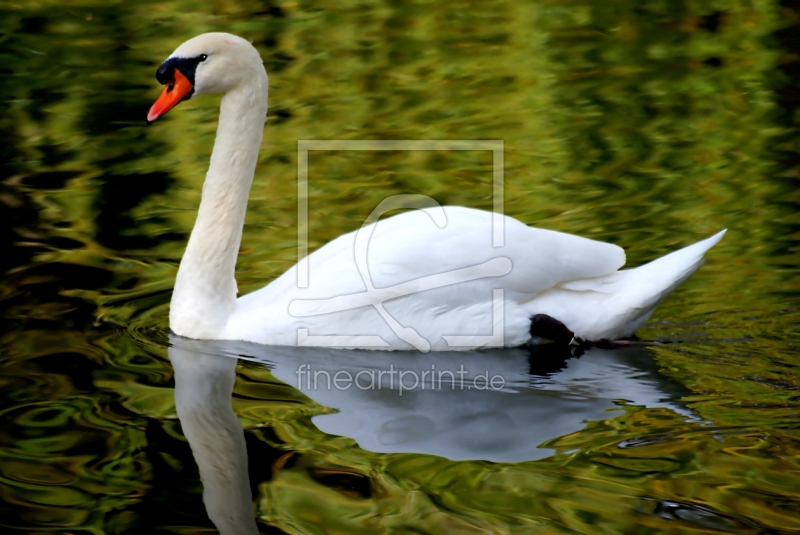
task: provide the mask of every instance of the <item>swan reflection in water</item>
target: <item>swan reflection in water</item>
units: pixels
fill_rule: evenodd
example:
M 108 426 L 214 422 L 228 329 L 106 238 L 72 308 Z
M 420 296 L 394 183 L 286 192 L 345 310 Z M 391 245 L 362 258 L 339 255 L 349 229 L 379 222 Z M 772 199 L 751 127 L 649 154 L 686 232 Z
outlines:
M 674 400 L 689 392 L 661 375 L 644 347 L 607 350 L 592 348 L 578 358 L 565 359 L 544 349 L 505 349 L 450 353 L 401 353 L 265 346 L 241 342 L 193 340 L 172 336 L 169 356 L 175 371 L 175 394 L 177 413 L 199 469 L 204 488 L 203 497 L 209 516 L 222 534 L 258 533 L 253 513 L 243 428 L 230 406 L 237 358 L 259 362 L 271 368 L 274 377 L 298 389 L 315 402 L 338 411 L 311 418 L 320 432 L 353 438 L 363 450 L 380 453 L 415 453 L 435 455 L 452 460 L 480 460 L 512 463 L 539 459 L 555 453 L 542 443 L 583 429 L 587 421 L 613 418 L 609 411 L 624 403 L 651 408 L 666 408 L 693 420 L 693 415 Z

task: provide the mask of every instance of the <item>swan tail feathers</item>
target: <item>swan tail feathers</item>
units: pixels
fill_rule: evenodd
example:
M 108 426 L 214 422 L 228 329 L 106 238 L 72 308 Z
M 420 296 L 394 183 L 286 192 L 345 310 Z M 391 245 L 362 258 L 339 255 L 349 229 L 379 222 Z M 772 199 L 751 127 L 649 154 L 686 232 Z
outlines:
M 726 231 L 724 230 L 711 237 L 664 256 L 637 268 L 619 271 L 602 277 L 564 282 L 531 300 L 527 307 L 532 314 L 546 314 L 562 322 L 579 336 L 591 340 L 607 338 L 612 339 L 630 336 L 648 320 L 657 306 L 661 302 L 705 263 L 704 254 L 720 240 Z
M 705 263 L 704 255 L 712 247 L 720 241 L 726 231 L 724 230 L 711 237 L 666 255 L 638 268 L 621 271 L 620 273 L 629 274 L 630 279 L 629 283 L 637 286 L 648 287 L 655 292 L 656 304 L 669 294 L 687 279 L 700 267 Z

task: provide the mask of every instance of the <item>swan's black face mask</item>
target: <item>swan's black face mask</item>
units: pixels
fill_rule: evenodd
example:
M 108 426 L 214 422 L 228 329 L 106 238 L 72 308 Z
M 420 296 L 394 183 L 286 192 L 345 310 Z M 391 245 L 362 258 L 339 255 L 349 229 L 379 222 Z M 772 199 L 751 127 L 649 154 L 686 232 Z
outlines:
M 206 57 L 202 55 L 192 58 L 186 58 L 172 57 L 163 62 L 159 67 L 156 73 L 156 78 L 162 85 L 166 85 L 174 79 L 174 70 L 177 69 L 194 85 L 196 69 L 198 64 Z
M 161 94 L 148 113 L 147 120 L 150 123 L 165 114 L 179 103 L 190 98 L 194 94 L 195 76 L 198 63 L 206 60 L 208 56 L 204 54 L 193 58 L 171 57 L 161 64 L 156 73 L 157 80 L 165 86 Z

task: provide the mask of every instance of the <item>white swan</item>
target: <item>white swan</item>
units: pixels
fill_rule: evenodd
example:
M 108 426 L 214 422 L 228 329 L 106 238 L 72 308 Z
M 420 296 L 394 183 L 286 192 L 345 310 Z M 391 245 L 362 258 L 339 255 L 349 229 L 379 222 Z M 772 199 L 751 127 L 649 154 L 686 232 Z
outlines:
M 267 110 L 268 78 L 257 50 L 245 40 L 226 33 L 208 33 L 185 42 L 158 68 L 157 79 L 166 86 L 147 116 L 151 123 L 183 100 L 206 93 L 223 93 L 218 128 L 196 223 L 180 266 L 171 303 L 170 326 L 173 332 L 189 338 L 241 340 L 274 345 L 314 345 L 346 348 L 462 350 L 490 346 L 516 346 L 546 338 L 567 343 L 578 337 L 590 340 L 630 336 L 648 319 L 657 305 L 703 263 L 703 254 L 722 238 L 723 232 L 634 270 L 618 271 L 625 261 L 624 251 L 616 246 L 553 231 L 531 228 L 514 219 L 503 216 L 504 246 L 495 248 L 491 213 L 460 207 L 430 207 L 401 214 L 332 241 L 308 257 L 310 282 L 307 288 L 299 288 L 297 266 L 262 289 L 238 299 L 234 274 L 249 190 L 251 186 Z

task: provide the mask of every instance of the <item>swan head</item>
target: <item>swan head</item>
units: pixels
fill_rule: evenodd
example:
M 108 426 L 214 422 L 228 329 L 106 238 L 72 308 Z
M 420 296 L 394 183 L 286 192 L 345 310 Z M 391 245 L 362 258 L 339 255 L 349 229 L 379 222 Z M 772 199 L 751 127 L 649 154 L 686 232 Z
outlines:
M 214 32 L 199 35 L 181 44 L 159 67 L 156 74 L 157 80 L 165 86 L 161 94 L 148 113 L 147 119 L 149 123 L 160 117 L 181 102 L 202 94 L 227 93 L 247 84 L 258 83 L 261 79 L 266 87 L 266 75 L 260 55 L 250 42 L 233 34 Z

